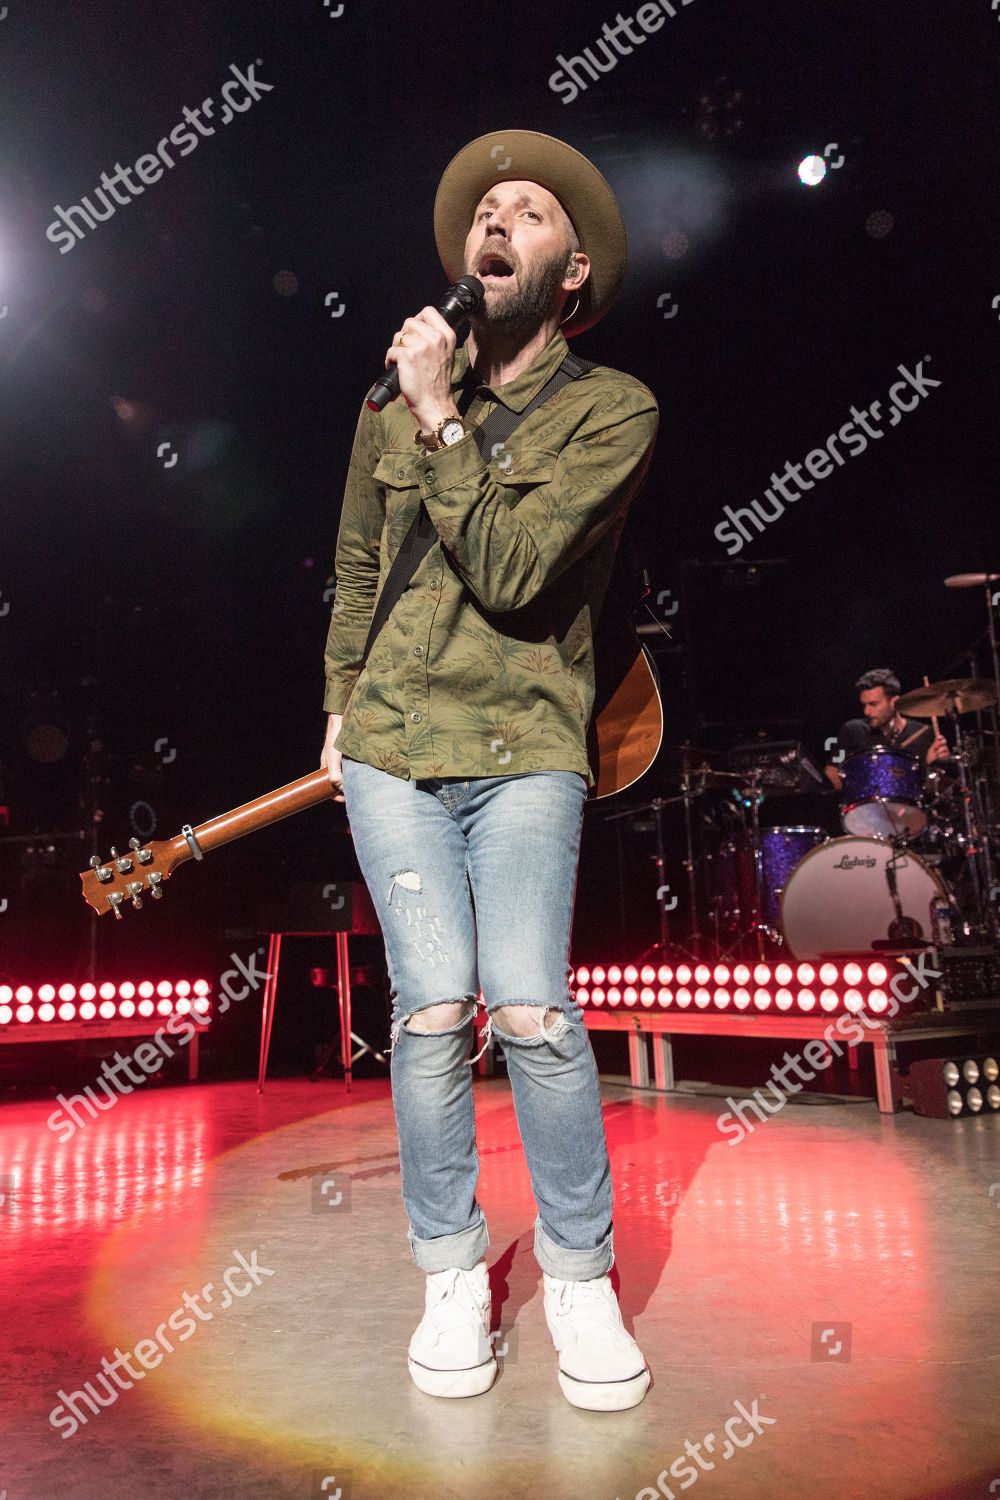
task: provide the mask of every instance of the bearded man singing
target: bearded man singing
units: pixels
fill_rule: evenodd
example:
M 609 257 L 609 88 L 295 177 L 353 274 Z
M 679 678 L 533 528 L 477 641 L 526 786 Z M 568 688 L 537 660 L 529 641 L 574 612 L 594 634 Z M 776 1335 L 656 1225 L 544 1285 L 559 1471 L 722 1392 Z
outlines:
M 425 1311 L 408 1348 L 408 1371 L 420 1390 L 438 1397 L 480 1396 L 495 1380 L 485 1217 L 475 1195 L 479 1170 L 469 1052 L 479 994 L 487 1009 L 484 1048 L 495 1034 L 503 1049 L 537 1209 L 533 1249 L 543 1275 L 545 1316 L 558 1354 L 558 1383 L 571 1404 L 593 1410 L 626 1410 L 642 1401 L 651 1379 L 639 1347 L 625 1329 L 608 1272 L 614 1263 L 611 1179 L 596 1064 L 583 1016 L 569 989 L 569 953 L 584 804 L 595 783 L 585 743 L 595 695 L 593 636 L 625 518 L 650 462 L 659 414 L 652 392 L 629 375 L 569 357 L 566 337 L 595 325 L 619 293 L 625 267 L 626 235 L 614 192 L 594 165 L 564 142 L 529 131 L 501 131 L 476 139 L 453 158 L 441 180 L 433 210 L 437 247 L 449 281 L 476 274 L 486 290 L 462 349 L 444 318 L 431 306 L 404 321 L 384 359 L 397 368 L 402 397 L 380 413 L 361 408 L 336 546 L 336 591 L 326 650 L 328 730 L 322 760 L 347 809 L 357 857 L 381 923 L 393 996 L 391 1080 L 412 1259 L 426 1275 Z M 426 512 L 437 534 L 364 658 L 376 599 L 411 523 Z M 480 450 L 475 433 L 499 408 L 507 437 Z

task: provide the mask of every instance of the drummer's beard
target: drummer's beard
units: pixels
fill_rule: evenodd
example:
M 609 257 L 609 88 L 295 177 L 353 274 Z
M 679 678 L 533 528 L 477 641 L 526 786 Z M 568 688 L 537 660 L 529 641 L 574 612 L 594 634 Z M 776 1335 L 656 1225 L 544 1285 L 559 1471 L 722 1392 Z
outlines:
M 886 712 L 885 710 L 881 717 L 869 719 L 869 728 L 874 732 L 884 732 L 892 726 L 896 716 L 896 708 L 894 703 Z

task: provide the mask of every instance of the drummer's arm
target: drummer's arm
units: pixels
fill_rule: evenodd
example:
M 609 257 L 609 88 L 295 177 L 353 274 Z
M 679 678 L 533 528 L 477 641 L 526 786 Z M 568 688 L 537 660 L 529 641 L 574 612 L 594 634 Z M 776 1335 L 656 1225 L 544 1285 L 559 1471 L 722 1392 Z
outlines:
M 840 772 L 836 766 L 832 764 L 828 764 L 824 769 L 824 774 L 836 791 L 838 791 L 842 789 L 843 780 Z

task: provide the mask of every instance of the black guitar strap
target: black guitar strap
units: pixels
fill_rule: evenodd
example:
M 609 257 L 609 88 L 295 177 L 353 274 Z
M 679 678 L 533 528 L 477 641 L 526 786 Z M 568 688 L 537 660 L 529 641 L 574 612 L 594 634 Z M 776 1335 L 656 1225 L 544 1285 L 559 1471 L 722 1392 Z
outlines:
M 438 539 L 438 534 L 421 498 L 417 513 L 394 559 L 377 602 L 360 665 L 364 666 L 374 642 L 394 607 L 410 582 L 420 562 Z M 488 461 L 495 447 L 506 442 L 519 425 L 562 387 L 595 367 L 595 363 L 567 353 L 561 365 L 521 412 L 516 412 L 499 402 L 471 435 L 482 457 Z M 464 412 L 473 397 L 476 381 L 470 380 L 463 392 L 458 408 Z

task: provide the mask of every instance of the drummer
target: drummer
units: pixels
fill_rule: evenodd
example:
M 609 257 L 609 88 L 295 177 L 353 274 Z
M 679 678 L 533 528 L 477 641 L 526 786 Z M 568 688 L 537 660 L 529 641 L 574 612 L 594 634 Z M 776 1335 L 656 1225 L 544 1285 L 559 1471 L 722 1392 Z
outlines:
M 902 684 L 890 669 L 880 668 L 867 671 L 856 682 L 864 718 L 850 720 L 843 724 L 838 735 L 838 743 L 846 756 L 869 751 L 879 745 L 913 756 L 919 760 L 921 769 L 925 774 L 929 765 L 950 756 L 949 744 L 941 734 L 935 735 L 929 723 L 905 717 L 896 710 Z M 838 791 L 842 788 L 842 777 L 837 765 L 830 763 L 824 769 L 824 774 Z

